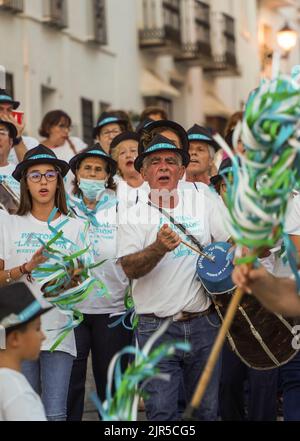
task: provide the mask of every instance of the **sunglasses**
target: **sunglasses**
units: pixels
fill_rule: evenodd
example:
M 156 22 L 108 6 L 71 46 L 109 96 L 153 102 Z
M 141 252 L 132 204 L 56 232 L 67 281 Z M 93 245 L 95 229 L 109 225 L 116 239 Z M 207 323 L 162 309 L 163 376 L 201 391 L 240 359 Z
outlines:
M 59 172 L 55 170 L 50 170 L 52 171 L 47 171 L 47 172 L 43 174 L 39 172 L 32 172 L 27 174 L 26 176 L 31 182 L 35 183 L 39 183 L 42 179 L 43 175 L 44 176 L 47 182 L 52 182 L 56 180 Z

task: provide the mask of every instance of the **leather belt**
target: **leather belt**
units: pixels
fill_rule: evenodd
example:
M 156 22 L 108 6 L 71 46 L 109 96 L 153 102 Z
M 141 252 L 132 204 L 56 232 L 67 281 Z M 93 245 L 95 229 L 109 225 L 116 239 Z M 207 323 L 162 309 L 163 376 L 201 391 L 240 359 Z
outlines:
M 159 317 L 153 313 L 143 314 L 139 314 L 139 316 L 144 317 L 155 318 L 162 319 L 173 318 L 173 321 L 186 321 L 191 320 L 195 318 L 202 317 L 214 312 L 215 308 L 213 304 L 211 304 L 208 309 L 205 310 L 200 312 L 192 312 L 182 311 L 177 314 L 173 316 L 161 317 Z

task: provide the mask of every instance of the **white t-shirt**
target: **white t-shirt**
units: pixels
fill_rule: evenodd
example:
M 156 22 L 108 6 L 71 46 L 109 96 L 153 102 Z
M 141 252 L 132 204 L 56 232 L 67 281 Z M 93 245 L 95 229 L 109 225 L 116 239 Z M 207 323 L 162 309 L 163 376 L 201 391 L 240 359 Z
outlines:
M 35 138 L 27 136 L 22 136 L 23 141 L 27 150 L 29 150 L 33 148 L 38 146 L 39 144 L 38 140 L 35 139 Z M 14 147 L 13 147 L 10 152 L 8 159 L 8 162 L 13 164 L 16 165 L 19 163 Z
M 46 415 L 40 398 L 34 391 L 26 379 L 21 373 L 11 369 L 5 368 L 0 368 L 0 421 L 46 421 Z
M 12 177 L 12 174 L 15 169 L 15 165 L 10 163 L 6 166 L 2 167 L 0 167 L 0 182 L 4 182 L 18 197 L 20 193 L 20 186 L 19 182 Z
M 41 246 L 37 238 L 38 237 L 47 243 L 53 236 L 53 233 L 49 230 L 47 222 L 43 222 L 29 214 L 25 216 L 10 215 L 12 216 L 4 216 L 0 218 L 0 259 L 4 260 L 4 268 L 14 268 L 30 260 L 32 256 Z M 56 340 L 59 333 L 58 329 L 63 327 L 68 321 L 67 317 L 57 308 L 56 308 L 41 316 L 42 328 L 46 336 L 46 340 L 42 343 L 42 350 L 49 350 Z M 84 226 L 83 222 L 74 219 L 70 219 L 62 228 L 65 237 L 83 249 L 80 235 Z M 22 281 L 28 285 L 36 298 L 44 308 L 50 306 L 49 302 L 42 296 L 41 287 L 36 281 L 29 283 L 24 275 L 23 277 L 17 281 Z M 58 347 L 57 350 L 69 353 L 76 357 L 76 349 L 74 335 L 72 330 Z M 61 216 L 50 224 L 56 228 L 67 216 Z M 55 243 L 55 248 L 60 248 L 64 249 L 68 246 L 61 239 Z M 54 329 L 53 332 L 48 330 Z
M 76 137 L 70 137 L 70 138 L 75 148 L 76 152 L 75 154 L 71 147 L 69 142 L 67 141 L 61 146 L 53 148 L 54 153 L 56 154 L 57 158 L 65 161 L 68 163 L 73 157 L 87 146 L 80 138 Z M 65 188 L 68 193 L 70 193 L 73 187 L 72 182 L 74 180 L 74 176 L 72 172 L 70 170 L 64 179 L 65 183 Z
M 140 186 L 135 188 L 128 185 L 124 179 L 117 175 L 114 179 L 117 185 L 117 196 L 119 203 L 120 211 L 135 205 L 139 199 L 143 199 L 147 198 L 150 191 L 150 188 L 147 182 L 145 182 Z
M 133 281 L 133 297 L 137 314 L 154 313 L 158 316 L 163 317 L 174 315 L 181 311 L 197 312 L 205 310 L 210 306 L 210 300 L 205 294 L 201 283 L 196 274 L 196 265 L 199 254 L 182 244 L 174 250 L 163 257 L 153 270 L 143 277 Z M 217 206 L 202 192 L 188 192 L 187 196 L 184 191 L 179 191 L 179 203 L 174 210 L 168 210 L 177 222 L 181 223 L 198 239 L 202 246 L 208 245 L 213 241 L 225 241 L 229 238 L 223 226 L 222 218 Z M 124 256 L 141 251 L 155 242 L 159 230 L 163 224 L 168 224 L 181 236 L 183 240 L 193 245 L 191 241 L 162 214 L 155 207 L 149 207 L 146 202 L 142 200 L 128 210 L 120 220 L 118 239 L 118 257 Z
M 300 235 L 300 195 L 290 198 L 287 209 L 284 228 L 285 232 L 290 235 Z M 282 257 L 276 256 L 276 259 L 274 269 L 274 275 L 278 277 L 289 277 L 294 276 L 291 269 L 289 263 L 284 261 Z
M 285 220 L 285 231 L 287 234 L 294 235 L 300 235 L 300 195 L 297 195 L 289 201 Z
M 101 261 L 105 259 L 108 259 L 104 264 L 92 270 L 91 272 L 93 276 L 105 284 L 110 297 L 101 297 L 97 296 L 97 288 L 94 289 L 84 301 L 76 306 L 80 311 L 87 314 L 117 314 L 125 311 L 124 300 L 124 295 L 129 283 L 128 279 L 120 265 L 116 264 L 117 256 L 117 206 L 115 205 L 109 208 L 98 210 L 95 216 L 98 226 L 90 224 L 89 231 L 90 242 L 93 252 L 95 262 Z M 88 218 L 80 209 L 72 204 L 72 197 L 70 203 L 75 213 L 82 218 Z M 110 198 L 115 198 L 115 192 L 106 189 L 101 196 L 100 201 L 107 196 Z

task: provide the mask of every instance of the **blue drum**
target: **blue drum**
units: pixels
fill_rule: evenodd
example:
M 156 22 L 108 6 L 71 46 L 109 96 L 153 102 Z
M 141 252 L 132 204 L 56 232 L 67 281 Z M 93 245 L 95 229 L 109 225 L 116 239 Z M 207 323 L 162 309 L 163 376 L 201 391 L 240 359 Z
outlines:
M 208 293 L 213 294 L 223 294 L 231 291 L 235 289 L 231 276 L 234 267 L 230 259 L 226 259 L 228 252 L 232 245 L 226 242 L 215 242 L 204 248 L 202 252 L 213 258 L 213 261 L 208 259 L 204 256 L 200 256 L 197 262 L 197 274 Z

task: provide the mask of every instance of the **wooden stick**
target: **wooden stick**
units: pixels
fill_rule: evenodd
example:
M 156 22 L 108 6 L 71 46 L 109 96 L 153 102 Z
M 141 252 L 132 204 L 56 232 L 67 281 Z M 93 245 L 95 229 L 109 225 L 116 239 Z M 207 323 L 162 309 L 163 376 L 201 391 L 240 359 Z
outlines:
M 182 240 L 181 241 L 182 245 L 183 244 L 192 250 L 200 255 L 204 256 L 204 257 L 213 262 L 215 262 L 214 258 L 205 253 L 201 252 L 200 250 L 194 247 L 188 243 Z
M 243 291 L 238 288 L 235 291 L 228 308 L 222 325 L 220 329 L 207 362 L 204 370 L 199 380 L 196 390 L 194 394 L 191 403 L 187 407 L 184 414 L 183 419 L 186 420 L 193 420 L 195 412 L 200 405 L 205 392 L 208 385 L 216 363 L 230 327 L 236 312 L 244 294 Z

